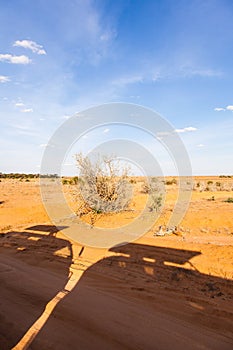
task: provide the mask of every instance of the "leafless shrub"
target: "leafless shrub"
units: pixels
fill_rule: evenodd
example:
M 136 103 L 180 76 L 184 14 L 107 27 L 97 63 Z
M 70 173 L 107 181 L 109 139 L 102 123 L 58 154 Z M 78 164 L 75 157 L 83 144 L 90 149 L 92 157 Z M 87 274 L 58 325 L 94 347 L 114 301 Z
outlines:
M 221 182 L 220 190 L 223 191 L 229 191 L 227 192 L 231 191 L 231 185 L 232 187 L 231 183 L 226 182 L 226 184 L 224 181 L 222 184 Z
M 76 155 L 77 166 L 80 173 L 77 189 L 78 200 L 80 205 L 77 212 L 78 215 L 82 215 L 88 213 L 95 215 L 100 213 L 119 212 L 127 208 L 131 199 L 132 187 L 129 182 L 129 169 L 127 166 L 123 166 L 115 157 L 111 157 L 105 156 L 101 158 L 99 157 L 96 161 L 92 162 L 88 157 L 85 157 L 80 153 Z
M 143 184 L 142 189 L 142 193 L 148 194 L 150 195 L 149 200 L 148 209 L 151 211 L 159 211 L 162 205 L 163 197 L 162 192 L 163 194 L 164 190 L 163 182 L 159 179 L 155 177 L 151 177 L 148 182 Z

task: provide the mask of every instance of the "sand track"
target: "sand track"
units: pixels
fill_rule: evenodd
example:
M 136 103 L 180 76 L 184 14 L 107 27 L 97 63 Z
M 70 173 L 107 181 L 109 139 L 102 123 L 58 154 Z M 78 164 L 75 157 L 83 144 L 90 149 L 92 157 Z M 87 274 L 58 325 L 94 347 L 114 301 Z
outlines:
M 216 201 L 208 202 L 210 193 L 194 193 L 190 208 L 182 224 L 182 229 L 179 235 L 153 238 L 153 231 L 150 232 L 136 242 L 110 250 L 85 248 L 80 258 L 79 255 L 81 247 L 70 241 L 49 222 L 39 197 L 39 188 L 37 183 L 19 183 L 15 181 L 0 182 L 1 194 L 4 201 L 0 207 L 0 350 L 11 349 L 18 344 L 18 349 L 44 350 L 77 349 L 85 350 L 100 349 L 125 349 L 162 350 L 195 349 L 227 350 L 233 348 L 233 267 L 232 204 L 222 202 L 223 192 L 216 193 Z M 33 339 L 28 332 L 35 326 L 38 331 Z M 113 217 L 107 218 L 106 226 L 110 224 Z M 44 321 L 38 325 L 41 316 L 45 315 Z M 172 188 L 168 197 L 172 200 L 173 192 Z M 29 334 L 29 343 L 24 337 Z
M 72 291 L 59 302 L 40 331 L 30 345 L 29 349 L 127 349 L 231 349 L 233 344 L 232 335 L 232 312 L 231 303 L 233 283 L 220 278 L 207 276 L 196 271 L 165 265 L 165 261 L 181 264 L 194 256 L 198 256 L 200 252 L 189 250 L 150 246 L 141 244 L 130 244 L 121 248 L 115 248 L 108 252 L 102 252 L 103 258 L 93 258 L 96 252 L 86 249 L 81 257 L 74 260 L 73 268 L 78 270 L 82 266 L 88 267 Z M 51 255 L 55 250 L 70 243 L 64 239 L 44 235 L 39 242 L 37 251 L 31 252 L 29 247 L 34 245 L 34 240 L 28 240 L 28 232 L 9 233 L 1 239 L 3 243 L 8 241 L 8 247 L 0 250 L 0 266 L 5 267 L 1 271 L 1 300 L 0 307 L 1 319 L 0 328 L 1 350 L 10 349 L 17 344 L 31 326 L 43 312 L 47 303 L 65 286 L 70 276 L 71 256 L 59 256 Z M 47 256 L 49 250 L 51 257 L 46 266 L 37 257 Z M 23 235 L 28 243 L 27 249 L 18 251 L 17 246 L 22 245 Z M 15 243 L 18 238 L 21 244 Z

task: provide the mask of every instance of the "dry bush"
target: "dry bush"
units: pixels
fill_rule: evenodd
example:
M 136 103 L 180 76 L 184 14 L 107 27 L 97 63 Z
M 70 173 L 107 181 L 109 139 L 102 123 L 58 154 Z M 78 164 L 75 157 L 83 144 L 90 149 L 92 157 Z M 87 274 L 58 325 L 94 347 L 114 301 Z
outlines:
M 76 214 L 81 215 L 89 213 L 96 214 L 114 212 L 119 212 L 127 208 L 131 199 L 132 187 L 129 182 L 129 168 L 121 164 L 116 158 L 105 156 L 101 158 L 99 157 L 96 161 L 92 162 L 88 157 L 85 157 L 80 153 L 76 155 L 77 166 L 80 173 L 78 180 L 77 193 L 77 200 L 79 203 L 79 207 Z
M 148 206 L 149 210 L 152 211 L 159 211 L 162 205 L 163 200 L 163 196 L 162 193 L 164 192 L 163 183 L 161 180 L 155 177 L 151 177 L 147 183 L 144 182 L 142 188 L 142 193 L 149 194 L 150 196 L 150 202 Z
M 172 180 L 168 180 L 164 183 L 167 185 L 174 185 L 172 184 L 177 185 L 177 181 L 174 177 Z
M 230 181 L 217 181 L 215 182 L 210 180 L 206 181 L 202 181 L 204 180 L 196 182 L 195 180 L 194 190 L 198 190 L 199 192 L 208 191 L 212 192 L 221 191 L 225 191 L 230 192 L 228 191 L 233 191 L 233 183 Z

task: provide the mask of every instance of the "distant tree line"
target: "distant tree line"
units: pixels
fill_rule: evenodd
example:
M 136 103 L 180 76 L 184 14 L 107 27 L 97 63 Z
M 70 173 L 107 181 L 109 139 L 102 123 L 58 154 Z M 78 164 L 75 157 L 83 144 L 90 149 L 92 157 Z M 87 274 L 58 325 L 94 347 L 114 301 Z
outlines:
M 44 178 L 52 178 L 56 177 L 57 179 L 58 175 L 56 174 L 44 174 L 42 175 L 38 173 L 39 174 L 35 174 L 15 173 L 1 173 L 0 171 L 0 179 L 33 179 L 41 177 Z

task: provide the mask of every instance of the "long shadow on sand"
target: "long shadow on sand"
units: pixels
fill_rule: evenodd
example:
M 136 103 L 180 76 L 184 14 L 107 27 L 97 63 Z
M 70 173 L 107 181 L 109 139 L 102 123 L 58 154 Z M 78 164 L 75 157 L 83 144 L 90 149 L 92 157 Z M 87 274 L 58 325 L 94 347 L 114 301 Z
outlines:
M 5 234 L 0 234 L 0 329 L 0 349 L 11 349 L 23 336 L 28 329 L 33 324 L 43 311 L 47 303 L 63 288 L 69 276 L 69 268 L 73 258 L 72 247 L 68 240 L 58 238 L 54 237 L 59 230 L 55 226 L 49 225 L 30 226 L 25 232 L 9 232 Z M 47 272 L 46 277 L 44 274 L 45 268 Z M 41 233 L 34 232 L 39 230 Z M 33 233 L 28 231 L 33 230 Z
M 104 258 L 87 269 L 75 288 L 62 299 L 51 314 L 48 320 L 30 345 L 30 349 L 42 350 L 79 349 L 83 350 L 96 349 L 108 350 L 123 349 L 167 350 L 172 349 L 216 349 L 231 350 L 233 345 L 232 334 L 233 325 L 231 304 L 233 285 L 232 281 L 203 274 L 196 270 L 191 260 L 201 252 L 195 251 L 151 246 L 131 243 L 121 247 L 115 247 L 110 250 L 113 256 Z M 40 237 L 35 243 L 35 247 L 30 246 L 30 250 L 44 259 L 49 258 L 54 262 L 54 266 L 41 263 L 38 271 L 38 265 L 33 277 L 20 295 L 20 273 L 25 273 L 24 280 L 33 272 L 31 266 L 34 262 L 30 258 L 24 258 L 25 262 L 30 264 L 29 271 L 25 270 L 16 272 L 19 279 L 19 287 L 16 291 L 7 278 L 1 286 L 2 294 L 7 298 L 7 290 L 12 294 L 12 299 L 17 292 L 16 302 L 10 313 L 6 309 L 11 307 L 6 304 L 1 311 L 2 319 L 0 330 L 5 332 L 5 350 L 15 345 L 43 310 L 46 304 L 65 284 L 69 278 L 69 266 L 72 260 L 72 251 L 69 241 L 56 238 L 52 235 Z M 16 239 L 28 240 L 32 233 L 24 232 L 22 233 L 10 233 L 16 240 L 15 250 L 22 244 Z M 71 254 L 65 258 L 58 257 L 53 253 L 67 247 Z M 83 255 L 78 259 L 84 263 L 88 258 L 85 254 L 85 247 Z M 18 328 L 16 322 L 20 317 L 24 319 Z M 42 273 L 46 265 L 46 274 Z M 20 252 L 26 255 L 26 251 Z

